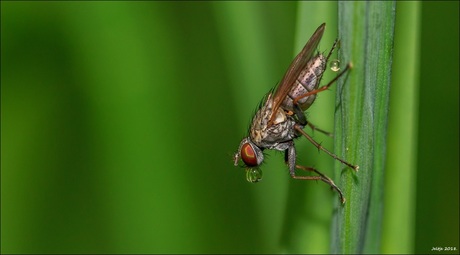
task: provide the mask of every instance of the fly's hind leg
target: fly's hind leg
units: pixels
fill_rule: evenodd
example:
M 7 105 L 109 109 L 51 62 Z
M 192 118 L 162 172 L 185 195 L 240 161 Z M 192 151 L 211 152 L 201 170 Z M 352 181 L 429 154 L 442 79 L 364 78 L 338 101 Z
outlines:
M 299 96 L 293 99 L 293 103 L 294 105 L 298 105 L 298 101 L 303 98 L 313 95 L 328 89 L 328 88 L 344 74 L 350 69 L 352 68 L 352 64 L 350 63 L 349 62 L 341 73 L 340 73 L 333 79 L 327 84 L 317 89 L 313 90 L 309 92 Z
M 343 71 L 339 73 L 336 77 L 327 84 L 317 89 L 311 91 L 305 94 L 301 95 L 293 100 L 294 105 L 296 105 L 298 100 L 318 93 L 322 91 L 326 90 L 339 78 L 350 69 L 352 68 L 352 66 L 351 62 L 346 65 L 346 66 Z M 336 39 L 331 49 L 326 58 L 326 63 L 328 62 L 334 50 L 339 42 L 339 41 L 340 40 Z M 318 84 L 320 82 L 323 74 L 322 72 L 318 80 Z

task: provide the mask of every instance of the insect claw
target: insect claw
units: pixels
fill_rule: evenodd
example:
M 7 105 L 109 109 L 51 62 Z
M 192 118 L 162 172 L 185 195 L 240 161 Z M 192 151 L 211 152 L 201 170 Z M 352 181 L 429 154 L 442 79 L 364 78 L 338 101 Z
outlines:
M 353 69 L 353 63 L 351 62 L 348 63 L 348 68 L 351 69 Z

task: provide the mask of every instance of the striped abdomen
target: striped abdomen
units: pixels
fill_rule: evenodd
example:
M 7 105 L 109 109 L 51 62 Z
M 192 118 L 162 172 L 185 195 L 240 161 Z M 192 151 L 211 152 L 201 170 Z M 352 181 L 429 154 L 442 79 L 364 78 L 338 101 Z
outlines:
M 326 66 L 326 58 L 321 54 L 319 54 L 310 60 L 306 67 L 300 74 L 292 88 L 283 102 L 281 106 L 284 110 L 294 111 L 293 106 L 293 99 L 294 99 L 318 88 L 321 78 Z M 303 98 L 297 101 L 303 111 L 309 108 L 316 98 L 316 93 Z

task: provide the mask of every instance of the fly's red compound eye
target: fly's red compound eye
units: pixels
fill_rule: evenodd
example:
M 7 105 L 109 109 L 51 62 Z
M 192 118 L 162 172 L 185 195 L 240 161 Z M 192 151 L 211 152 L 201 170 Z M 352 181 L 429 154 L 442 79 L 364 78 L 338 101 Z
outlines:
M 243 161 L 247 166 L 252 167 L 257 166 L 257 158 L 253 148 L 252 147 L 249 143 L 246 143 L 242 146 L 241 151 L 241 157 Z

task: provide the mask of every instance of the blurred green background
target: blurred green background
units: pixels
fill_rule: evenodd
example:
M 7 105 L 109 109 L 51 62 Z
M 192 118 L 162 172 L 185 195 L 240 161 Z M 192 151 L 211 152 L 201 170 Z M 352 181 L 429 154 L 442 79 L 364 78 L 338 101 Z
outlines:
M 324 19 L 301 25 L 309 28 L 305 33 L 295 35 L 302 11 L 296 2 L 2 2 L 1 7 L 1 253 L 273 253 L 290 251 L 320 253 L 328 253 L 333 199 L 338 199 L 323 183 L 297 182 L 290 179 L 281 153 L 269 152 L 263 167 L 265 179 L 257 184 L 246 183 L 244 169 L 233 166 L 232 158 L 261 97 L 281 79 L 294 54 L 322 22 L 329 24 L 319 49 L 328 50 L 336 36 L 336 3 L 303 3 L 314 12 L 324 14 Z M 457 2 L 423 2 L 418 5 L 420 38 L 416 124 L 416 169 L 408 182 L 414 187 L 412 236 L 404 245 L 410 250 L 398 250 L 398 242 L 388 237 L 402 230 L 389 228 L 391 219 L 384 217 L 382 251 L 429 253 L 433 247 L 459 247 L 459 136 L 459 48 L 459 6 Z M 333 131 L 333 92 L 324 92 L 309 113 L 314 124 Z M 304 141 L 298 141 L 300 163 L 315 166 L 333 177 L 333 160 Z M 333 149 L 332 139 L 315 133 L 315 138 L 328 148 Z M 400 187 L 387 185 L 393 189 L 384 194 L 397 194 Z M 294 234 L 300 231 L 311 234 L 301 237 Z M 392 183 L 392 177 L 389 173 L 385 182 Z M 394 149 L 387 154 L 399 153 Z

